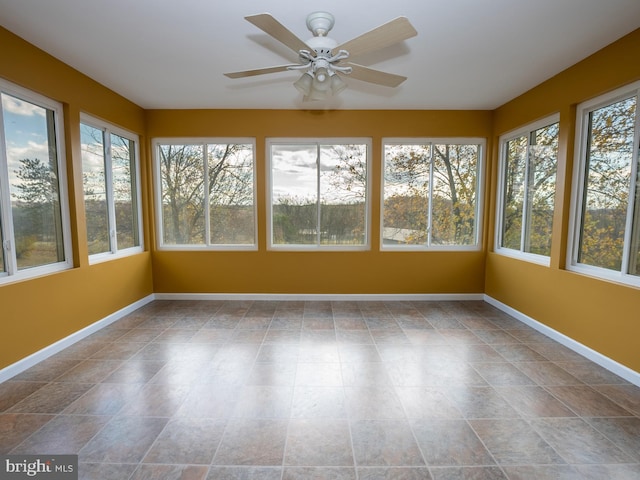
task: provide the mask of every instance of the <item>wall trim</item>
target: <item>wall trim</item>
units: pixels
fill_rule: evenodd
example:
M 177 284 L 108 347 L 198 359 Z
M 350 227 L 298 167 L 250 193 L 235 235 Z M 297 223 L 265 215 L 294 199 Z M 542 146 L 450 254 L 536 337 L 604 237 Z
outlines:
M 154 295 L 151 294 L 97 321 L 82 329 L 77 331 L 62 339 L 8 366 L 0 370 L 0 383 L 1 383 L 11 378 L 79 341 L 120 319 L 154 300 Z
M 633 370 L 600 353 L 581 343 L 530 317 L 507 305 L 485 294 L 483 299 L 488 303 L 557 342 L 608 370 L 633 384 L 640 387 L 640 373 Z
M 485 294 L 293 294 L 197 293 L 155 293 L 147 296 L 40 350 L 0 370 L 0 383 L 9 379 L 118 320 L 149 303 L 155 300 L 233 300 L 310 301 L 437 301 L 484 301 L 597 364 L 635 385 L 640 387 L 640 373 L 633 370 L 563 334 L 501 302 Z
M 472 294 L 295 294 L 265 293 L 261 294 L 255 293 L 155 293 L 155 300 L 248 300 L 258 301 L 262 300 L 281 301 L 474 301 L 472 300 L 480 301 L 484 300 L 484 294 L 480 293 Z

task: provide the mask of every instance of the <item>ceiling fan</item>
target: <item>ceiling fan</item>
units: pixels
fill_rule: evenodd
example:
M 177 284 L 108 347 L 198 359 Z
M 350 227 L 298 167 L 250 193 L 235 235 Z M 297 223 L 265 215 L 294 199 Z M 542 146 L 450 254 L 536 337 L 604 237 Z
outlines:
M 299 63 L 228 73 L 223 75 L 234 79 L 293 70 L 303 71 L 302 76 L 293 84 L 303 95 L 304 100 L 322 100 L 343 90 L 347 86 L 339 75 L 348 75 L 358 80 L 390 87 L 396 87 L 404 81 L 406 77 L 369 68 L 347 60 L 403 41 L 416 35 L 417 32 L 406 17 L 399 17 L 340 45 L 326 34 L 334 27 L 334 17 L 329 13 L 320 11 L 309 14 L 306 21 L 307 28 L 312 32 L 313 37 L 304 42 L 290 31 L 271 15 L 266 13 L 247 16 L 245 19 L 297 53 L 299 57 Z

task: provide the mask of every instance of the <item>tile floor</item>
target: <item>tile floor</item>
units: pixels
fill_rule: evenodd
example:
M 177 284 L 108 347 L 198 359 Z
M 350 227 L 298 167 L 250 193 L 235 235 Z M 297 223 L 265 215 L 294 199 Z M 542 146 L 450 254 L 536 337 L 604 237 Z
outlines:
M 640 479 L 640 389 L 483 302 L 401 302 L 155 301 L 0 385 L 0 452 L 30 454 L 79 453 L 81 479 L 117 480 L 310 479 Z

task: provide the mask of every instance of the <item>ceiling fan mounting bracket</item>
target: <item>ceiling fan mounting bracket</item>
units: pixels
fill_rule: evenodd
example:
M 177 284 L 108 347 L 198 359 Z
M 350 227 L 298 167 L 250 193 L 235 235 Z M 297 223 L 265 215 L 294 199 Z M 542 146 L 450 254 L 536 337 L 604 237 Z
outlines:
M 312 13 L 307 16 L 306 24 L 308 29 L 312 32 L 314 36 L 326 36 L 329 31 L 333 28 L 335 21 L 334 16 L 327 12 L 318 11 Z

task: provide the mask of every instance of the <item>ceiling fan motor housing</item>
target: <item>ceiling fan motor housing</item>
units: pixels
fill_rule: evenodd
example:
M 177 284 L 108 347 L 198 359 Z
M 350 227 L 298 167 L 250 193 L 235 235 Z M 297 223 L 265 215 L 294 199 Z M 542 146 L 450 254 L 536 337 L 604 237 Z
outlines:
M 333 49 L 337 46 L 337 42 L 331 38 L 324 36 L 320 36 L 316 37 L 313 37 L 304 42 L 315 51 L 317 55 L 322 56 L 331 57 Z

